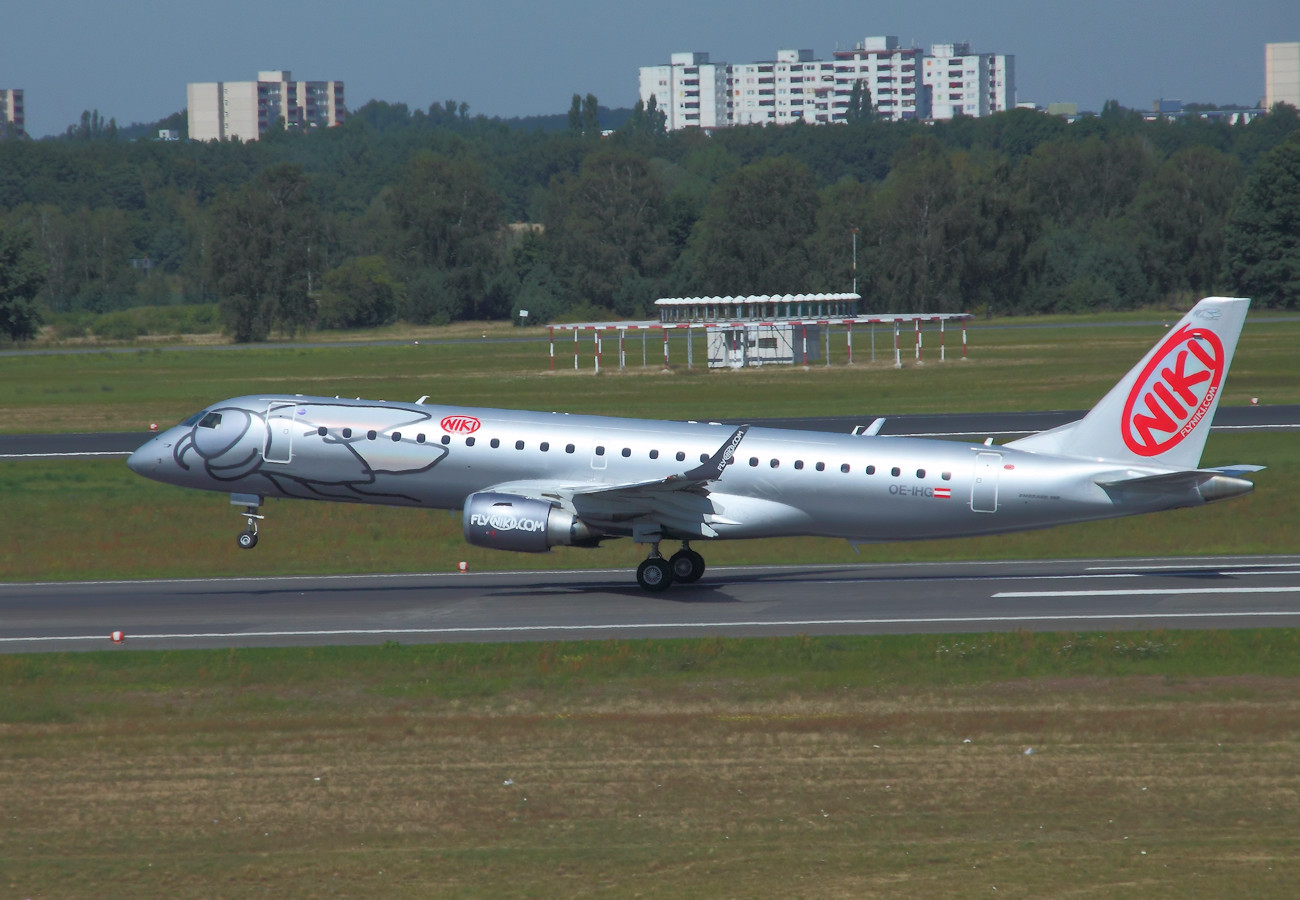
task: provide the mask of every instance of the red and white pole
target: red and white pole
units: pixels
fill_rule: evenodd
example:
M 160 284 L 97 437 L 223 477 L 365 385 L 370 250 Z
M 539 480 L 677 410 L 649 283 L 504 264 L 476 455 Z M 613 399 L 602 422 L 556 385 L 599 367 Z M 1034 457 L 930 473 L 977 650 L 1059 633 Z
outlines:
M 550 371 L 555 372 L 555 357 L 554 334 L 554 330 L 553 326 L 548 326 L 548 337 L 550 361 Z

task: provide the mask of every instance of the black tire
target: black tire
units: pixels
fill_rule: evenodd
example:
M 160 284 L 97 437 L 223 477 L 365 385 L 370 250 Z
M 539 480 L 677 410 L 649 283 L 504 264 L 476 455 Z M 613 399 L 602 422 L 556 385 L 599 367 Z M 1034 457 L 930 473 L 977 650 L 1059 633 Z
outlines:
M 258 534 L 251 532 L 244 532 L 237 537 L 238 545 L 242 549 L 251 549 L 257 546 L 258 540 Z
M 660 592 L 670 587 L 673 581 L 672 570 L 668 562 L 660 558 L 650 558 L 643 561 L 638 567 L 636 577 L 641 588 L 650 592 Z
M 673 555 L 669 561 L 674 581 L 685 584 L 694 583 L 701 578 L 705 570 L 705 562 L 702 556 L 693 550 L 683 549 Z

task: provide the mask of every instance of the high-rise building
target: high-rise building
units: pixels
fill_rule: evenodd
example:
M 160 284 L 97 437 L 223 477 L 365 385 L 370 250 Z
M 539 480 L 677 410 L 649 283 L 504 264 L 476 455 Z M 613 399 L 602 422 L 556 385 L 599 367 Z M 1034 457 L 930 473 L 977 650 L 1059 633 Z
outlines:
M 0 89 L 0 137 L 16 136 L 25 133 L 25 119 L 23 93 L 23 89 Z
M 997 54 L 971 54 L 969 43 L 932 44 L 930 55 L 925 58 L 923 80 L 930 92 L 932 119 L 940 120 L 960 115 L 979 117 L 1015 108 L 1014 56 Z
M 339 125 L 347 119 L 343 81 L 294 82 L 288 70 L 259 71 L 257 81 L 189 83 L 187 87 L 189 134 L 192 140 L 257 140 L 280 120 L 287 129 L 306 129 Z
M 664 114 L 666 127 L 669 131 L 689 127 L 715 128 L 728 124 L 729 114 L 727 89 L 729 68 L 725 63 L 715 64 L 709 62 L 709 54 L 700 52 L 672 53 L 669 66 L 640 67 L 640 96 L 647 104 L 651 96 L 655 97 L 658 110 Z
M 1266 108 L 1270 108 L 1276 103 L 1283 102 L 1300 109 L 1300 41 L 1289 43 L 1267 43 L 1265 50 L 1266 87 L 1265 98 Z
M 834 63 L 814 59 L 813 50 L 779 50 L 775 60 L 731 66 L 731 125 L 762 124 L 789 124 L 799 120 L 809 123 L 829 123 L 832 119 L 832 98 L 835 87 Z
M 834 100 L 835 121 L 844 121 L 854 82 L 859 81 L 870 91 L 871 103 L 877 115 L 888 120 L 922 119 L 930 117 L 930 103 L 921 72 L 924 53 L 920 48 L 902 48 L 896 36 L 865 37 L 852 51 L 834 51 L 836 88 Z
M 919 48 L 903 48 L 896 36 L 865 37 L 853 50 L 835 51 L 832 60 L 817 59 L 811 50 L 779 50 L 773 60 L 742 64 L 709 63 L 706 53 L 676 53 L 669 65 L 640 68 L 640 99 L 647 104 L 653 95 L 670 131 L 687 127 L 713 128 L 734 125 L 846 122 L 855 96 L 868 101 L 877 116 L 894 121 L 910 119 L 946 119 L 956 115 L 983 116 L 1016 107 L 1014 56 L 997 54 L 971 54 L 969 44 L 935 44 L 930 58 Z

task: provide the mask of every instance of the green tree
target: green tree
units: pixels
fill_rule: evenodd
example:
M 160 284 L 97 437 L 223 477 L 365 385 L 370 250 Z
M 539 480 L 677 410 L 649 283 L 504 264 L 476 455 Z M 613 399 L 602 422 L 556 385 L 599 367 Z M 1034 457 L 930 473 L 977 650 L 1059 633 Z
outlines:
M 489 186 L 482 165 L 466 157 L 453 158 L 422 152 L 411 161 L 400 180 L 393 187 L 388 198 L 388 207 L 397 236 L 396 261 L 406 281 L 428 286 L 417 291 L 418 306 L 411 309 L 432 309 L 436 318 L 462 319 L 477 316 L 492 317 L 497 304 L 488 298 L 488 290 L 500 262 L 501 240 L 500 199 Z M 431 270 L 441 273 L 436 277 L 414 278 Z
M 548 202 L 546 244 L 548 255 L 558 275 L 569 285 L 577 300 L 613 309 L 620 287 L 630 278 L 654 278 L 665 273 L 671 263 L 672 254 L 665 212 L 665 194 L 662 182 L 645 158 L 618 146 L 608 146 L 587 157 L 577 177 L 561 177 L 553 183 Z
M 1148 277 L 1161 294 L 1188 291 L 1204 296 L 1214 291 L 1221 278 L 1224 264 L 1224 235 L 1229 213 L 1242 184 L 1241 168 L 1235 159 L 1208 147 L 1191 147 L 1175 154 L 1163 164 L 1153 177 L 1143 182 L 1127 216 L 1137 251 Z
M 845 121 L 850 124 L 873 121 L 875 117 L 870 90 L 865 79 L 856 79 L 853 84 L 845 114 Z
M 1228 276 L 1239 295 L 1251 297 L 1267 307 L 1300 308 L 1300 133 L 1293 133 L 1289 139 L 1262 158 L 1248 179 L 1235 207 L 1225 237 Z
M 297 166 L 278 165 L 260 174 L 252 184 L 223 196 L 217 204 L 209 247 L 209 274 L 220 295 L 223 317 L 236 342 L 263 341 L 274 327 L 292 334 L 309 326 L 315 320 L 315 303 L 312 293 L 313 280 L 323 268 L 324 257 L 319 216 L 310 196 L 310 182 Z
M 805 165 L 787 157 L 765 159 L 743 167 L 722 179 L 710 198 L 710 202 L 696 226 L 692 241 L 695 282 L 702 293 L 718 295 L 803 293 L 811 289 L 812 269 L 807 239 L 816 227 L 819 199 L 811 171 Z
M 385 260 L 380 255 L 350 259 L 337 268 L 326 273 L 323 280 L 324 287 L 317 299 L 317 305 L 321 327 L 326 328 L 370 328 L 390 323 L 396 317 L 402 293 L 402 287 L 393 281 Z
M 11 340 L 25 340 L 35 336 L 42 320 L 36 298 L 45 280 L 44 268 L 35 250 L 31 235 L 24 229 L 8 228 L 0 221 L 0 333 Z

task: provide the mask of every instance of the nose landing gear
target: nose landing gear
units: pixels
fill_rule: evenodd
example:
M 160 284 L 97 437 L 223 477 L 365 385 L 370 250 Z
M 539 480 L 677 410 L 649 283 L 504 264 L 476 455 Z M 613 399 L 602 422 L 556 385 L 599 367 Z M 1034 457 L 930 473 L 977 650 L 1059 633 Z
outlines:
M 242 514 L 247 518 L 247 530 L 237 536 L 237 542 L 240 549 L 252 549 L 258 545 L 258 531 L 257 522 L 265 518 L 257 512 L 261 505 L 262 499 L 261 495 L 239 494 L 231 494 L 231 505 L 241 505 L 245 507 Z

